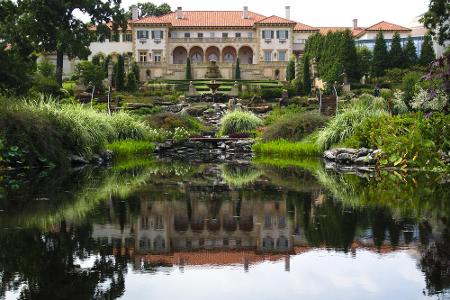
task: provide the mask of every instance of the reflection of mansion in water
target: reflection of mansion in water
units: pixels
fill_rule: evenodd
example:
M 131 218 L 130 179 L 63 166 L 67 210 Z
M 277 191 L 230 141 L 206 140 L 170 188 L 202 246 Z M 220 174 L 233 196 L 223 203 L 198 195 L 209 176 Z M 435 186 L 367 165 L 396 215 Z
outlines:
M 107 225 L 94 224 L 92 237 L 103 244 L 112 245 L 114 252 L 128 253 L 137 260 L 156 263 L 163 262 L 175 265 L 241 264 L 246 265 L 264 260 L 277 260 L 286 257 L 286 265 L 289 266 L 289 255 L 302 253 L 310 249 L 303 228 L 302 222 L 295 216 L 301 213 L 294 210 L 288 213 L 288 202 L 284 199 L 270 201 L 266 200 L 239 200 L 237 194 L 234 200 L 222 201 L 192 200 L 182 201 L 149 201 L 145 199 L 140 199 L 140 215 L 131 220 L 121 229 L 119 224 Z M 372 230 L 367 229 L 356 235 L 351 247 L 353 253 L 358 247 L 383 253 L 394 251 L 387 240 L 382 246 L 376 249 Z M 406 234 L 411 235 L 408 239 L 414 243 L 418 240 L 418 229 L 412 226 Z M 399 245 L 405 244 L 402 236 Z M 279 198 L 285 198 L 280 193 Z

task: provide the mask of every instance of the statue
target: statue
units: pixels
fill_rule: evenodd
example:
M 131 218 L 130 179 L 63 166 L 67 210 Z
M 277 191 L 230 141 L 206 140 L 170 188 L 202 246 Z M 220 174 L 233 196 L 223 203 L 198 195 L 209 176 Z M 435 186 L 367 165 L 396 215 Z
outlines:
M 219 71 L 219 68 L 216 61 L 215 60 L 211 60 L 208 65 L 206 75 L 205 73 L 205 78 L 221 78 L 221 75 Z

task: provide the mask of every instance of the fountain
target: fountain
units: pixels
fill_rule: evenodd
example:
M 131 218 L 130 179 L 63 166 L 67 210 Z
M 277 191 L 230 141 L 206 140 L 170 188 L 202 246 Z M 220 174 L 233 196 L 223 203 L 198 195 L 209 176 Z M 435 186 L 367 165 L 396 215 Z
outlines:
M 207 71 L 205 75 L 205 78 L 221 78 L 221 74 L 220 73 L 219 68 L 216 61 L 215 60 L 211 60 L 209 63 L 209 65 L 207 67 Z
M 206 84 L 210 89 L 212 94 L 213 102 L 215 102 L 215 96 L 217 91 L 221 84 L 216 82 L 217 81 L 213 80 L 211 82 Z

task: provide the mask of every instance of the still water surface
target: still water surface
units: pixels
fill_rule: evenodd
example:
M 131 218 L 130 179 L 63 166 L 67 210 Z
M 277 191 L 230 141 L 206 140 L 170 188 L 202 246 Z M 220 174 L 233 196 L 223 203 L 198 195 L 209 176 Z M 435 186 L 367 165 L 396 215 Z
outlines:
M 0 180 L 0 298 L 47 299 L 292 299 L 450 299 L 450 190 L 448 177 L 437 174 L 415 174 L 381 173 L 373 176 L 341 175 L 323 169 L 319 161 L 298 163 L 298 167 L 263 164 L 197 164 L 141 162 L 99 170 L 37 172 L 33 174 L 3 174 Z

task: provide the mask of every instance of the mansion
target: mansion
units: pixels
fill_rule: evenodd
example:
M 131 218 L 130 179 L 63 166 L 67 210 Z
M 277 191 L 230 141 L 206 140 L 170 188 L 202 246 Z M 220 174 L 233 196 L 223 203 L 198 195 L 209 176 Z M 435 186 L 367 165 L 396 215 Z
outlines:
M 210 61 L 217 61 L 221 78 L 233 79 L 235 73 L 237 60 L 239 59 L 241 78 L 245 80 L 270 79 L 285 80 L 287 63 L 292 55 L 299 57 L 304 51 L 305 43 L 309 36 L 319 32 L 325 34 L 330 31 L 350 29 L 358 44 L 372 47 L 377 32 L 382 31 L 389 45 L 390 40 L 395 32 L 400 33 L 403 42 L 411 34 L 415 40 L 419 52 L 424 32 L 415 37 L 412 29 L 383 21 L 366 28 L 359 27 L 356 18 L 351 27 L 314 27 L 291 20 L 289 6 L 285 7 L 285 18 L 273 15 L 268 17 L 251 11 L 246 6 L 240 11 L 185 11 L 180 7 L 174 12 L 158 17 L 153 16 L 140 18 L 138 7 L 132 7 L 132 18 L 129 22 L 126 32 L 121 32 L 102 42 L 94 42 L 90 45 L 91 57 L 102 52 L 105 55 L 123 54 L 139 63 L 141 81 L 156 79 L 185 79 L 186 63 L 189 57 L 191 64 L 191 74 L 194 79 L 204 78 Z M 75 62 L 65 61 L 64 72 L 70 74 Z

